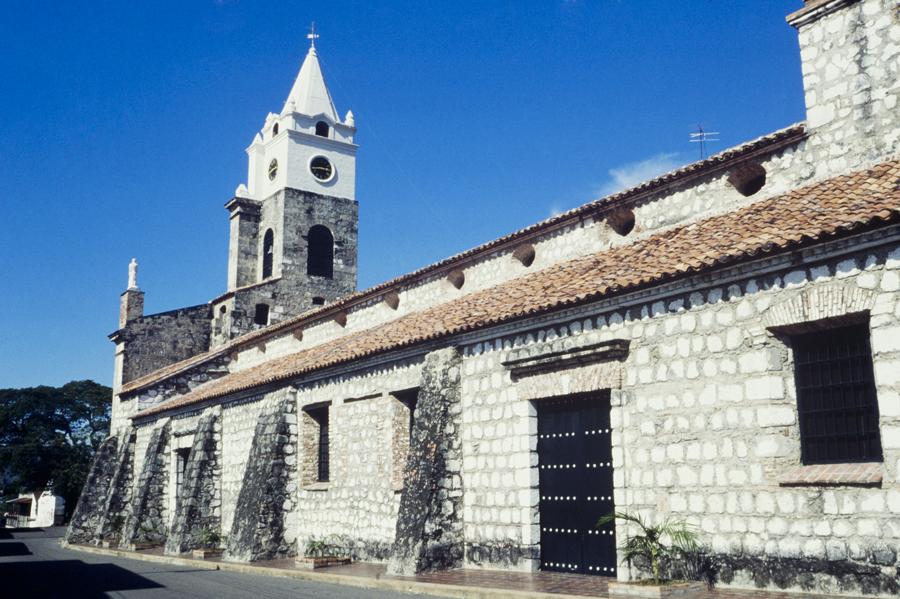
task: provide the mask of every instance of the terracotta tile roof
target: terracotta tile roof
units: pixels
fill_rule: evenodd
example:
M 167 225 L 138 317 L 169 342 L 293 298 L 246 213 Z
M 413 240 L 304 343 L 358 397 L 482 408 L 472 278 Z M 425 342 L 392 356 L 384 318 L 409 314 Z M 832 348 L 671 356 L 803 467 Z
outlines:
M 601 212 L 624 203 L 628 203 L 673 184 L 681 184 L 694 177 L 704 175 L 761 153 L 770 153 L 783 146 L 796 143 L 806 136 L 804 123 L 797 123 L 669 172 L 631 188 L 598 199 L 463 252 L 359 292 L 347 295 L 324 307 L 309 311 L 242 336 L 223 346 L 162 368 L 128 383 L 121 388 L 120 393 L 128 394 L 182 372 L 206 361 L 225 354 L 239 347 L 249 345 L 269 336 L 326 318 L 340 311 L 373 299 L 431 273 L 458 266 L 507 244 L 517 243 L 595 212 Z M 213 302 L 229 297 L 236 289 L 216 297 Z M 240 288 L 247 289 L 272 282 L 265 281 Z
M 388 351 L 613 295 L 758 256 L 773 254 L 858 230 L 900 221 L 900 159 L 866 170 L 842 176 L 755 203 L 741 209 L 653 235 L 648 238 L 554 266 L 351 335 L 232 374 L 206 384 L 189 393 L 142 412 L 141 417 L 267 384 L 288 380 L 313 371 Z
M 801 8 L 789 14 L 785 17 L 786 21 L 792 26 L 797 27 L 804 25 L 813 20 L 855 3 L 860 0 L 804 0 L 804 6 Z

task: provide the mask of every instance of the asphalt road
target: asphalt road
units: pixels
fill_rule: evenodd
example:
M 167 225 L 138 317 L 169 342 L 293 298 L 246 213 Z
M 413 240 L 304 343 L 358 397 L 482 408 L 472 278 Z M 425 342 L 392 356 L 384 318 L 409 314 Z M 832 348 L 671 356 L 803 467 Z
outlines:
M 425 596 L 355 588 L 304 581 L 230 572 L 204 570 L 121 558 L 95 555 L 62 548 L 57 544 L 64 531 L 60 527 L 12 532 L 0 529 L 0 598 L 54 599 L 59 598 L 196 598 L 235 599 L 239 598 L 268 599 L 288 598 L 293 599 L 425 599 Z

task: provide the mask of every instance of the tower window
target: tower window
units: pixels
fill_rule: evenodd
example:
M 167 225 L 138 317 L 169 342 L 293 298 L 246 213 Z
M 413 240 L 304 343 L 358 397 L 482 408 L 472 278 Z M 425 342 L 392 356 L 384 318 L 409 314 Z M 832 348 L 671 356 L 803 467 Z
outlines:
M 267 325 L 269 322 L 269 305 L 264 303 L 260 303 L 255 305 L 254 323 L 260 325 Z
M 315 130 L 315 135 L 323 137 L 329 137 L 329 126 L 325 121 L 320 121 L 316 123 Z
M 274 234 L 272 229 L 268 229 L 264 235 L 263 246 L 263 255 L 262 278 L 266 279 L 272 276 L 274 253 Z
M 325 298 L 320 296 L 316 296 L 312 298 L 312 304 L 315 306 L 323 306 L 325 303 Z
M 870 344 L 868 322 L 854 325 L 790 336 L 794 352 L 795 372 L 801 443 L 801 456 L 803 464 L 815 464 L 883 461 L 879 430 L 879 417 Z
M 279 131 L 279 126 L 277 122 L 273 127 L 272 131 L 272 135 L 273 137 L 277 135 Z
M 315 225 L 309 230 L 307 239 L 308 243 L 307 268 L 307 274 L 313 276 L 317 276 L 329 278 L 333 278 L 334 246 L 334 239 L 332 233 L 327 227 L 320 225 Z

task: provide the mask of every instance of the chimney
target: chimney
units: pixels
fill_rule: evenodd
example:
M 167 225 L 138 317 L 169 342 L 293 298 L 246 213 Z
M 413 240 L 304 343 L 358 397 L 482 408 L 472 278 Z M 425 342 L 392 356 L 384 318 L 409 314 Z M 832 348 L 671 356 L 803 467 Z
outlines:
M 900 111 L 896 108 L 900 86 L 895 66 L 900 60 L 900 21 L 896 12 L 896 0 L 806 0 L 804 7 L 788 16 L 786 21 L 798 31 L 804 86 L 810 149 L 821 152 L 816 167 L 818 176 L 832 176 L 868 165 L 894 155 L 900 150 Z

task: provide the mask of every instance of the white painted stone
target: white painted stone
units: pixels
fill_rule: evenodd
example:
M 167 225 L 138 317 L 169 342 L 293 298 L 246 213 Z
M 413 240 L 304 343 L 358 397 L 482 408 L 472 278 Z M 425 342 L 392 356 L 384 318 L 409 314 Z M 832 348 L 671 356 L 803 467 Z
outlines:
M 750 400 L 776 399 L 780 399 L 784 397 L 784 387 L 783 378 L 776 376 L 762 376 L 753 378 L 747 380 L 745 384 L 746 397 Z
M 782 457 L 790 454 L 791 448 L 786 439 L 781 435 L 758 435 L 756 439 L 754 452 L 757 457 L 765 458 L 770 457 Z
M 796 411 L 792 406 L 776 405 L 762 407 L 757 409 L 756 414 L 756 419 L 760 427 L 786 426 L 794 424 L 796 420 Z
M 882 447 L 885 449 L 900 449 L 900 425 L 891 425 L 889 426 L 882 426 L 881 433 Z

